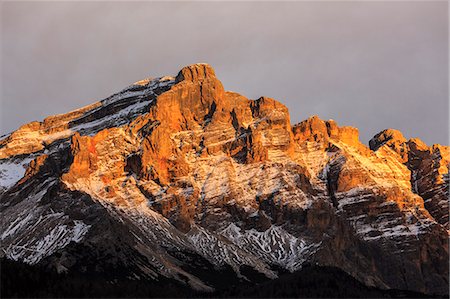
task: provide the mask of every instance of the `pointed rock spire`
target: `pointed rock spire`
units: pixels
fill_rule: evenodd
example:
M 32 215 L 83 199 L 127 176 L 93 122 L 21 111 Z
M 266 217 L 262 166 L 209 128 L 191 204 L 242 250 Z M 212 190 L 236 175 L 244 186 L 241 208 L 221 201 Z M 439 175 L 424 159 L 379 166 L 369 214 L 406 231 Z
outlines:
M 387 143 L 392 144 L 402 144 L 406 142 L 407 141 L 406 139 L 401 132 L 395 129 L 385 129 L 377 134 L 369 141 L 369 145 L 370 149 L 375 151 L 382 146 Z

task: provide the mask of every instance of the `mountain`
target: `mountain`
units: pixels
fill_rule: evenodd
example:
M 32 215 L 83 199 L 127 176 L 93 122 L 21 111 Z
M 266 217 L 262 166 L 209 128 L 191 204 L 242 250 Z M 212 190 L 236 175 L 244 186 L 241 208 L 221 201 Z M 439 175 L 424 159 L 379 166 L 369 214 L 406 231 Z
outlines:
M 122 279 L 152 282 L 156 287 L 172 285 L 199 293 L 211 294 L 227 285 L 255 285 L 262 282 L 275 281 L 287 273 L 300 273 L 309 267 L 339 271 L 366 287 L 381 290 L 395 289 L 433 295 L 448 295 L 449 180 L 448 169 L 450 160 L 449 147 L 438 145 L 428 146 L 418 139 L 406 140 L 400 132 L 391 129 L 380 132 L 366 146 L 360 142 L 357 128 L 339 126 L 332 120 L 325 121 L 315 116 L 292 126 L 288 109 L 278 101 L 266 97 L 250 100 L 236 93 L 226 91 L 208 64 L 195 64 L 184 68 L 176 76 L 142 80 L 101 101 L 66 114 L 51 116 L 42 121 L 26 124 L 0 141 L 0 222 L 1 257 L 65 275 L 101 278 L 114 284 Z

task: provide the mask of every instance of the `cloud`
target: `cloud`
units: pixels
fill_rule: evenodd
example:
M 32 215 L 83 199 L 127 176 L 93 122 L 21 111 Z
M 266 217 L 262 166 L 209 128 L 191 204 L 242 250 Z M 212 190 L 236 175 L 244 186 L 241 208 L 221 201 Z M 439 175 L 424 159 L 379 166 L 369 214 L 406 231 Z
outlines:
M 2 2 L 2 65 L 1 132 L 6 133 L 29 121 L 40 120 L 49 115 L 66 112 L 101 99 L 140 79 L 151 76 L 174 75 L 182 66 L 198 62 L 208 62 L 213 66 L 226 89 L 239 92 L 250 98 L 266 95 L 280 100 L 290 108 L 292 123 L 298 122 L 314 114 L 326 119 L 332 118 L 342 125 L 358 126 L 364 143 L 380 130 L 390 127 L 400 129 L 407 137 L 420 137 L 426 142 L 448 144 L 448 11 L 446 2 L 412 2 L 165 2 L 35 2 Z

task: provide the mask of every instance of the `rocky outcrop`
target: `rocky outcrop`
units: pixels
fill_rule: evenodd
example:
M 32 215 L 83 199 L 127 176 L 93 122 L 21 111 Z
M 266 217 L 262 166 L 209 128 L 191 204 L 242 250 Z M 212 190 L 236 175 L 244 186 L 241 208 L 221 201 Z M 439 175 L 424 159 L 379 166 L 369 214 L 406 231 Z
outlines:
M 266 97 L 250 100 L 239 94 L 226 91 L 208 64 L 195 64 L 182 69 L 177 76 L 143 80 L 96 104 L 70 113 L 26 125 L 0 142 L 1 212 L 6 215 L 0 226 L 3 253 L 6 257 L 31 263 L 43 263 L 67 271 L 96 259 L 111 242 L 112 250 L 106 250 L 120 267 L 128 268 L 131 277 L 171 278 L 199 290 L 211 291 L 214 287 L 196 266 L 212 269 L 228 269 L 244 280 L 247 268 L 269 278 L 276 278 L 276 269 L 299 270 L 306 263 L 340 268 L 368 286 L 409 290 L 432 294 L 446 294 L 448 283 L 448 235 L 445 218 L 448 213 L 448 173 L 448 147 L 436 145 L 430 148 L 416 139 L 407 140 L 396 130 L 385 130 L 370 140 L 370 148 L 360 142 L 357 128 L 338 126 L 333 120 L 325 121 L 315 116 L 291 127 L 288 109 L 278 101 Z M 102 230 L 112 231 L 103 235 Z
M 425 203 L 426 208 L 437 222 L 449 228 L 449 187 L 448 172 L 450 160 L 450 147 L 437 144 L 429 147 L 418 138 L 414 138 L 407 140 L 399 131 L 388 129 L 379 133 L 369 142 L 371 149 L 395 157 L 409 169 L 411 173 L 410 179 L 413 192 L 421 196 Z

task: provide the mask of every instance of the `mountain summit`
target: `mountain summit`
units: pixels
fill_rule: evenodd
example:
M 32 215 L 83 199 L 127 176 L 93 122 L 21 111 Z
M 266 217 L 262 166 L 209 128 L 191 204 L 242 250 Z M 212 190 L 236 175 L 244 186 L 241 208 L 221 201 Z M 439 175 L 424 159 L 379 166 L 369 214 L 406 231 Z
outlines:
M 315 116 L 291 126 L 288 109 L 278 101 L 266 97 L 250 100 L 237 93 L 225 91 L 211 66 L 202 63 L 184 67 L 177 76 L 142 80 L 101 101 L 66 114 L 51 116 L 42 121 L 26 124 L 0 141 L 0 207 L 2 215 L 0 226 L 2 257 L 66 273 L 99 274 L 113 281 L 122 278 L 134 280 L 171 281 L 200 292 L 211 292 L 220 288 L 221 281 L 213 273 L 227 273 L 229 279 L 237 282 L 275 279 L 285 272 L 296 272 L 309 265 L 338 268 L 370 288 L 407 290 L 429 294 L 448 294 L 448 243 L 449 147 L 438 145 L 428 146 L 418 139 L 407 140 L 400 132 L 391 129 L 382 131 L 371 140 L 369 148 L 360 142 L 357 128 L 338 126 L 333 120 L 325 121 Z

